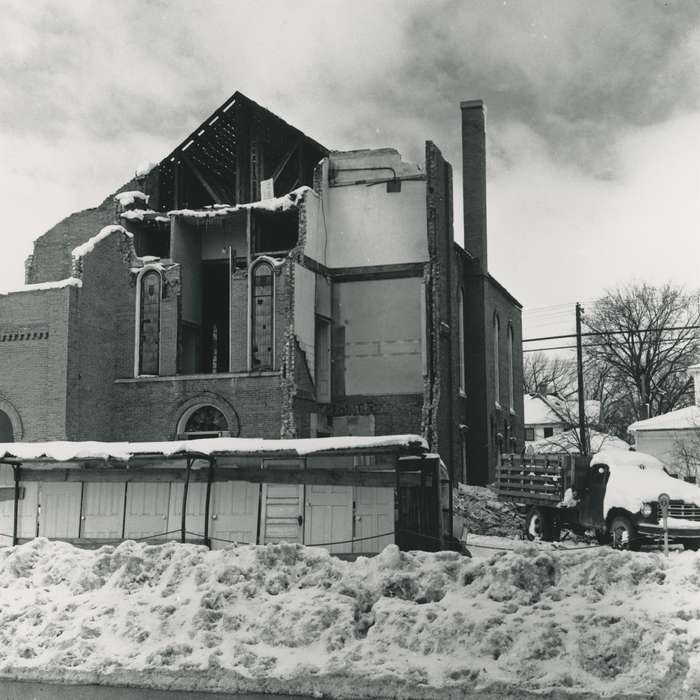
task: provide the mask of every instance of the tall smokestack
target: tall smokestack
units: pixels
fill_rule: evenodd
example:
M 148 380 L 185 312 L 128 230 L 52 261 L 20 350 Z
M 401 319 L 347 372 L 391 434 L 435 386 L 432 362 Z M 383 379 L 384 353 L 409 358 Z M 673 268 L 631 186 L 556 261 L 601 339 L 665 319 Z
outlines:
M 469 100 L 461 102 L 462 124 L 463 196 L 464 222 L 464 248 L 478 259 L 479 270 L 483 275 L 488 271 L 487 256 L 486 195 L 485 125 L 483 100 Z

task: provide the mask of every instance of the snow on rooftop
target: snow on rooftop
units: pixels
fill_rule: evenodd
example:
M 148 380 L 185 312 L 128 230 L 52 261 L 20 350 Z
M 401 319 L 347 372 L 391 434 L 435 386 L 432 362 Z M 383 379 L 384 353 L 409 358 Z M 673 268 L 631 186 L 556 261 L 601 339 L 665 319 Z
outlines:
M 526 442 L 529 452 L 545 454 L 556 454 L 560 453 L 579 454 L 578 439 L 578 429 L 572 429 L 539 440 Z M 589 429 L 591 453 L 596 453 L 604 449 L 629 450 L 630 445 L 616 436 Z
M 524 394 L 524 425 L 530 425 L 553 424 L 562 424 L 563 418 L 555 412 L 546 400 L 538 394 L 534 395 L 528 394 Z
M 120 213 L 119 217 L 128 220 L 137 220 L 142 221 L 145 219 L 149 219 L 161 222 L 169 222 L 171 218 L 151 209 L 131 209 Z
M 156 546 L 131 541 L 90 551 L 41 537 L 21 546 L 0 548 L 0 677 L 231 692 L 338 698 L 444 698 L 485 697 L 509 700 L 526 697 L 569 698 L 700 698 L 700 555 L 673 551 L 668 559 L 658 553 L 617 551 L 607 547 L 568 551 L 548 545 L 536 546 L 498 539 L 496 545 L 512 549 L 473 561 L 454 552 L 400 552 L 394 544 L 375 557 L 342 562 L 322 549 L 292 544 L 235 546 L 219 550 L 174 542 Z
M 89 239 L 89 240 L 72 250 L 72 259 L 75 261 L 79 260 L 86 255 L 92 252 L 97 244 L 114 233 L 121 233 L 132 239 L 134 236 L 121 226 L 117 225 L 108 225 L 101 229 L 99 233 Z
M 342 437 L 298 439 L 216 438 L 160 442 L 76 442 L 62 441 L 27 443 L 17 442 L 0 444 L 0 458 L 14 458 L 24 461 L 47 459 L 58 461 L 89 460 L 108 460 L 128 461 L 134 455 L 160 455 L 167 457 L 178 455 L 261 454 L 282 452 L 300 456 L 336 450 L 363 449 L 390 447 L 416 449 L 425 452 L 428 448 L 427 443 L 418 435 L 391 435 L 370 437 Z
M 173 210 L 168 212 L 168 216 L 179 216 L 191 219 L 204 219 L 225 216 L 248 209 L 274 212 L 281 211 L 286 211 L 297 206 L 299 202 L 307 192 L 312 191 L 308 186 L 302 186 L 283 196 L 249 203 L 227 206 L 220 205 L 197 210 L 191 209 L 185 209 Z
M 24 285 L 15 289 L 4 292 L 0 292 L 0 295 L 12 294 L 16 293 L 38 291 L 42 291 L 56 289 L 61 289 L 69 287 L 74 287 L 78 288 L 82 287 L 82 281 L 78 278 L 74 277 L 70 277 L 65 279 L 56 281 L 51 281 Z
M 629 426 L 628 430 L 632 432 L 656 430 L 678 430 L 691 429 L 700 430 L 700 406 L 690 406 L 644 420 L 637 421 Z
M 150 196 L 138 190 L 121 192 L 115 195 L 114 199 L 123 207 L 125 207 L 135 203 L 136 200 L 138 200 L 148 203 Z
M 138 165 L 135 171 L 135 177 L 144 177 L 148 175 L 158 164 L 158 162 L 148 161 L 142 163 Z

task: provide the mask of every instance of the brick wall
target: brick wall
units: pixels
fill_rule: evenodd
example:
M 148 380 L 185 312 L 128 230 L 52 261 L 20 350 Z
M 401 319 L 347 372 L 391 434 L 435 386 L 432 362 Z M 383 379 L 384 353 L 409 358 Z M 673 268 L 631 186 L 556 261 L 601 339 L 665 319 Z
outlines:
M 21 431 L 15 430 L 14 440 L 36 441 L 66 438 L 66 409 L 68 322 L 70 307 L 75 305 L 78 290 L 72 287 L 59 289 L 13 293 L 0 297 L 0 397 L 14 408 L 21 423 Z
M 500 432 L 503 436 L 502 448 L 521 450 L 523 445 L 522 342 L 521 309 L 490 276 L 474 273 L 473 266 L 468 263 L 465 267 L 465 287 L 474 303 L 468 303 L 466 310 L 466 334 L 469 339 L 467 361 L 468 402 L 467 413 L 468 419 L 469 477 L 470 483 L 485 484 L 493 480 L 499 447 L 497 437 Z M 509 408 L 508 385 L 508 327 L 510 323 L 514 334 L 513 371 L 513 411 Z M 494 316 L 497 312 L 500 322 L 499 349 L 499 395 L 496 395 L 495 367 Z M 514 446 L 506 440 L 513 435 L 516 440 Z
M 93 251 L 81 259 L 82 288 L 78 290 L 75 312 L 71 315 L 68 350 L 68 414 L 67 433 L 70 440 L 108 440 L 112 434 L 113 382 L 126 356 L 133 360 L 133 328 L 134 300 L 133 279 L 129 269 L 133 256 L 133 242 L 126 233 L 117 231 L 99 242 Z
M 228 403 L 236 412 L 240 425 L 240 437 L 278 438 L 280 433 L 280 408 L 281 394 L 279 373 L 255 376 L 239 377 L 202 377 L 159 379 L 144 378 L 115 382 L 114 387 L 114 406 L 111 421 L 113 440 L 170 440 L 176 437 L 177 423 L 184 410 L 199 398 L 203 404 L 212 403 L 212 396 Z
M 105 226 L 116 222 L 116 204 L 114 200 L 115 192 L 104 200 L 99 206 L 71 214 L 50 229 L 35 241 L 31 260 L 26 270 L 26 282 L 31 283 L 64 279 L 71 275 L 71 251 L 76 247 L 98 233 Z M 140 188 L 139 181 L 133 180 L 119 188 L 117 192 L 131 190 Z
M 421 434 L 421 426 L 423 402 L 423 394 L 403 394 L 401 395 L 354 395 L 335 400 L 329 408 L 329 413 L 334 416 L 375 415 L 375 435 L 404 434 Z

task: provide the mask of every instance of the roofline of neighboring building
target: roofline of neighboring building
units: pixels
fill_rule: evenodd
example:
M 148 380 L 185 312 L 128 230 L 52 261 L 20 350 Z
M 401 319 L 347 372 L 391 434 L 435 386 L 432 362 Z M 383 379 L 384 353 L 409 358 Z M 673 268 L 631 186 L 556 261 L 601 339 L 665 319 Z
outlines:
M 484 275 L 503 293 L 520 309 L 522 309 L 523 305 L 499 282 L 488 272 Z

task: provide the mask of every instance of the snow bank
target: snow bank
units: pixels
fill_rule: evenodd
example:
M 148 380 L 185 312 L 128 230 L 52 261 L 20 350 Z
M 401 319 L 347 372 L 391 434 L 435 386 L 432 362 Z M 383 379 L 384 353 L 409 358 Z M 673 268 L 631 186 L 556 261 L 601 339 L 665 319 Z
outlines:
M 391 435 L 368 437 L 342 437 L 299 439 L 218 438 L 157 442 L 97 442 L 93 441 L 75 442 L 65 441 L 0 443 L 0 457 L 12 457 L 26 461 L 46 458 L 58 461 L 83 460 L 87 459 L 128 461 L 133 455 L 161 455 L 167 457 L 179 455 L 256 454 L 282 453 L 301 456 L 322 452 L 351 449 L 375 449 L 388 447 L 409 448 L 425 452 L 429 448 L 424 439 L 416 435 Z
M 607 548 L 560 552 L 523 545 L 485 560 L 473 561 L 454 553 L 400 553 L 393 544 L 375 558 L 343 563 L 324 551 L 290 544 L 239 547 L 210 552 L 203 547 L 173 543 L 155 546 L 130 542 L 89 552 L 67 544 L 40 539 L 0 551 L 0 676 L 39 678 L 224 690 L 300 693 L 331 697 L 459 697 L 481 692 L 500 698 L 523 698 L 526 692 L 578 697 L 631 695 L 700 698 L 700 556 L 685 551 L 665 560 L 659 555 L 613 551 Z

